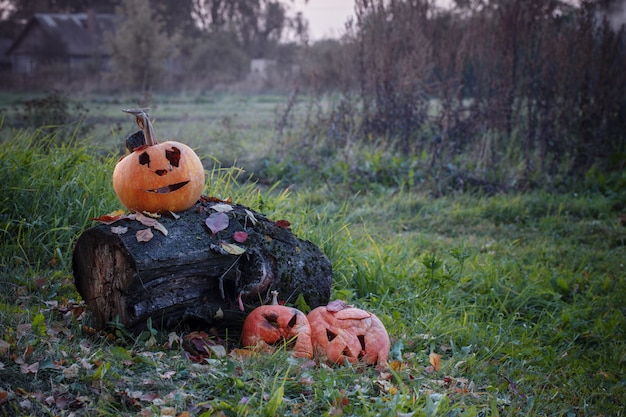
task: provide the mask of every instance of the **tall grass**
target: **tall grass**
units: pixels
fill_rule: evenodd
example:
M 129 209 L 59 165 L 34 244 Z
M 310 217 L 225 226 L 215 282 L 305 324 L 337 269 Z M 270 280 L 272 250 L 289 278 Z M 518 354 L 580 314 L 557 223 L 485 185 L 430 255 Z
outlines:
M 83 332 L 81 320 L 60 314 L 59 307 L 76 298 L 69 262 L 75 238 L 98 216 L 120 208 L 109 182 L 118 154 L 104 152 L 74 137 L 62 142 L 39 131 L 1 131 L 0 143 L 0 180 L 4 186 L 0 201 L 0 342 L 0 376 L 0 415 L 110 415 L 163 414 L 186 411 L 193 415 L 383 415 L 448 416 L 495 415 L 568 416 L 623 415 L 626 395 L 626 234 L 618 219 L 623 213 L 619 193 L 580 192 L 503 195 L 456 193 L 438 198 L 412 187 L 372 180 L 355 194 L 353 181 L 340 176 L 295 185 L 292 192 L 281 185 L 261 187 L 249 181 L 249 174 L 237 168 L 222 168 L 217 161 L 202 156 L 208 171 L 206 194 L 233 200 L 276 218 L 289 220 L 296 235 L 314 242 L 331 258 L 334 270 L 333 296 L 377 313 L 391 334 L 393 366 L 387 375 L 362 367 L 330 367 L 291 358 L 283 351 L 242 361 L 234 356 L 215 356 L 198 365 L 191 362 L 170 335 L 155 328 L 156 346 L 141 338 L 119 338 Z M 368 155 L 374 175 L 390 172 L 375 154 Z M 341 157 L 325 160 L 331 172 L 342 172 Z M 431 352 L 442 355 L 439 370 L 430 365 Z M 39 371 L 27 370 L 36 363 Z

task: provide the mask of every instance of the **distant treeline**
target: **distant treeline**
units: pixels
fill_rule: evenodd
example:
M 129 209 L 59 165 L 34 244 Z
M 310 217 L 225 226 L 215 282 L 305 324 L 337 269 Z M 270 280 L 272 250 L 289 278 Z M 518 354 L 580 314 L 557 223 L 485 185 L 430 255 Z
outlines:
M 319 43 L 310 48 L 306 61 L 309 87 L 319 90 L 340 90 L 341 98 L 327 117 L 340 140 L 380 140 L 381 136 L 393 139 L 398 149 L 413 155 L 426 155 L 431 170 L 464 170 L 482 178 L 508 182 L 521 187 L 548 180 L 555 182 L 590 175 L 594 172 L 623 172 L 626 164 L 626 39 L 623 28 L 612 24 L 610 12 L 620 2 L 610 1 L 598 2 L 584 1 L 575 6 L 556 0 L 478 0 L 456 1 L 456 9 L 443 11 L 435 8 L 428 1 L 414 0 L 400 1 L 356 0 L 356 17 L 342 41 Z

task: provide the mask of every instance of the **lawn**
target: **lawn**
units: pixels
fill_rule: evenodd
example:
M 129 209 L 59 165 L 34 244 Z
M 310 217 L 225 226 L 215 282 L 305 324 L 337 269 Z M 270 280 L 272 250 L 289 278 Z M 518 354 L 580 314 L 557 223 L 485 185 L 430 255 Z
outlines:
M 436 193 L 419 181 L 418 160 L 368 147 L 343 155 L 322 138 L 317 143 L 300 137 L 298 126 L 307 111 L 305 102 L 288 115 L 290 123 L 278 135 L 276 122 L 285 111 L 287 98 L 278 96 L 155 97 L 152 114 L 159 137 L 178 139 L 196 148 L 209 172 L 205 193 L 244 204 L 273 218 L 290 220 L 294 234 L 316 243 L 328 256 L 334 268 L 333 297 L 375 313 L 387 327 L 392 343 L 389 370 L 382 371 L 362 366 L 330 367 L 277 350 L 274 354 L 243 357 L 235 350 L 192 361 L 185 346 L 186 335 L 153 328 L 136 337 L 115 323 L 106 331 L 95 331 L 74 287 L 70 261 L 75 238 L 94 223 L 89 219 L 121 208 L 109 181 L 126 136 L 136 130 L 133 120 L 118 109 L 137 106 L 133 98 L 86 98 L 88 134 L 67 128 L 56 134 L 11 126 L 15 110 L 7 110 L 0 131 L 0 308 L 0 415 L 67 416 L 240 416 L 251 415 L 372 416 L 624 416 L 626 408 L 626 197 L 623 190 L 591 186 L 490 195 L 479 191 Z

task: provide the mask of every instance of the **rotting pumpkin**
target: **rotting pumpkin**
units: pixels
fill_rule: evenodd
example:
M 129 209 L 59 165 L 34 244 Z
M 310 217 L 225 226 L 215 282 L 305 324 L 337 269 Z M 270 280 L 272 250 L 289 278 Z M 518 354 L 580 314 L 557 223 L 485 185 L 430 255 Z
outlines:
M 325 306 L 321 306 L 314 309 L 306 315 L 312 330 L 312 341 L 314 353 L 317 357 L 326 358 L 330 364 L 342 364 L 346 361 L 354 365 L 362 362 L 368 365 L 375 365 L 379 368 L 385 368 L 389 357 L 390 341 L 387 331 L 381 321 L 372 313 L 356 308 L 348 306 L 344 301 L 336 300 Z
M 135 115 L 137 123 L 144 133 L 145 145 L 139 146 L 132 149 L 130 154 L 124 157 L 116 164 L 113 174 L 113 187 L 117 196 L 124 206 L 132 211 L 163 212 L 169 211 L 176 212 L 183 211 L 193 206 L 200 197 L 204 186 L 205 177 L 204 168 L 201 161 L 195 152 L 185 144 L 175 141 L 158 142 L 154 133 L 152 125 L 144 109 L 126 109 L 122 111 Z
M 259 306 L 250 313 L 245 319 L 242 331 L 242 345 L 248 347 L 261 350 L 266 350 L 279 344 L 292 345 L 293 356 L 305 358 L 312 358 L 313 352 L 311 341 L 311 330 L 306 315 L 298 309 L 278 304 L 277 299 L 278 291 L 272 291 L 273 299 L 272 304 Z

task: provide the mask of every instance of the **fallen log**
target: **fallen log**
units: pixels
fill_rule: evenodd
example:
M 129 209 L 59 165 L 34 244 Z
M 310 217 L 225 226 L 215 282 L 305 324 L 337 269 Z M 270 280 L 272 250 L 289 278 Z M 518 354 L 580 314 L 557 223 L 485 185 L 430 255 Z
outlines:
M 300 295 L 312 309 L 329 301 L 332 278 L 332 268 L 328 259 L 315 244 L 296 238 L 285 221 L 272 222 L 266 216 L 239 205 L 231 205 L 232 211 L 222 212 L 224 204 L 203 199 L 192 208 L 178 214 L 177 218 L 165 216 L 158 219 L 159 225 L 146 226 L 133 216 L 125 216 L 111 224 L 100 224 L 85 231 L 77 238 L 73 254 L 73 271 L 76 288 L 90 309 L 95 327 L 102 328 L 111 322 L 117 321 L 136 334 L 145 328 L 149 317 L 154 327 L 173 329 L 183 326 L 188 329 L 211 328 L 236 334 L 240 331 L 245 315 L 254 308 L 270 301 L 272 289 L 279 291 L 282 299 L 293 303 Z M 227 219 L 227 225 L 221 230 L 206 219 L 223 212 Z M 139 241 L 148 228 L 153 236 L 147 241 Z

